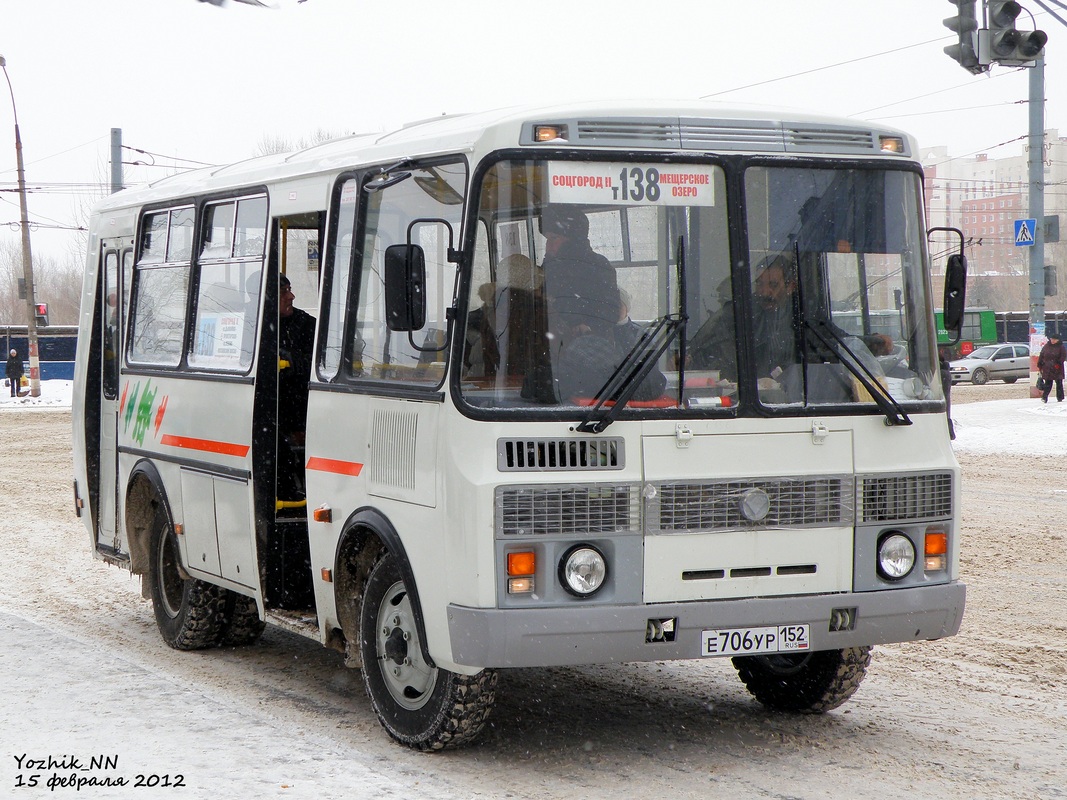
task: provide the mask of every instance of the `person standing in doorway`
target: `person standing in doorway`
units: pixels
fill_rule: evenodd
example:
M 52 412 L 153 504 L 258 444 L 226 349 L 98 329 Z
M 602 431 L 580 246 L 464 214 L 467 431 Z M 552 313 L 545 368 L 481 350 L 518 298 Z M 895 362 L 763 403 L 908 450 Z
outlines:
M 19 389 L 22 377 L 24 373 L 23 362 L 16 349 L 11 348 L 6 364 L 6 376 L 9 380 L 11 397 L 17 397 L 19 394 Z
M 1054 331 L 1048 334 L 1048 340 L 1041 350 L 1038 359 L 1038 369 L 1044 382 L 1044 387 L 1042 391 L 1042 401 L 1046 404 L 1054 381 L 1055 385 L 1057 401 L 1062 402 L 1064 398 L 1063 380 L 1064 376 L 1064 363 L 1067 359 L 1067 350 L 1061 340 L 1058 332 Z

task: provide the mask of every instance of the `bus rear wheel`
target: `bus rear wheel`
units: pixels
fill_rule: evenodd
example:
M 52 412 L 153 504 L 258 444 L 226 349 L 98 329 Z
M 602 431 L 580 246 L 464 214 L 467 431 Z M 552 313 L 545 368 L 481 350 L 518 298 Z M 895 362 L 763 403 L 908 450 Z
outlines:
M 735 657 L 732 661 L 747 689 L 760 703 L 771 710 L 815 714 L 827 712 L 841 705 L 854 694 L 865 676 L 870 660 L 871 647 L 859 647 L 806 653 Z
M 188 576 L 181 564 L 178 540 L 169 521 L 160 512 L 153 527 L 150 546 L 151 557 L 148 576 L 155 618 L 162 637 L 169 646 L 179 650 L 191 650 L 209 648 L 218 644 L 222 630 L 226 600 L 225 589 Z
M 457 747 L 473 741 L 482 731 L 494 703 L 497 675 L 494 670 L 485 670 L 473 676 L 462 675 L 430 665 L 424 658 L 411 599 L 395 558 L 385 552 L 373 566 L 364 589 L 360 613 L 360 646 L 365 687 L 380 723 L 395 741 L 415 749 L 426 751 Z

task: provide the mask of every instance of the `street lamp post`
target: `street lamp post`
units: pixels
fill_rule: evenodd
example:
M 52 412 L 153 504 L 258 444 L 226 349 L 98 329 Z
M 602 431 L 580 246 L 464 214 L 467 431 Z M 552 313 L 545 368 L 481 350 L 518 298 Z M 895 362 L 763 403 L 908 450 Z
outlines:
M 14 96 L 4 57 L 0 54 L 0 66 L 3 70 L 11 98 L 14 121 L 18 184 L 20 201 L 23 269 L 26 291 L 27 324 L 30 373 L 30 381 L 29 390 L 32 397 L 40 397 L 40 379 L 36 308 L 33 274 L 23 154 Z

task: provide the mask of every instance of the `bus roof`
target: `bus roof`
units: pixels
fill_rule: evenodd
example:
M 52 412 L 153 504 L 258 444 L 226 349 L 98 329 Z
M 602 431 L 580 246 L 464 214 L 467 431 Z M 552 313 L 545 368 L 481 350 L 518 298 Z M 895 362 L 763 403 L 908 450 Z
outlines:
M 543 106 L 519 106 L 467 114 L 447 115 L 414 122 L 388 132 L 358 134 L 328 141 L 294 152 L 265 155 L 226 165 L 200 168 L 163 178 L 145 186 L 124 190 L 102 200 L 95 209 L 99 212 L 240 187 L 274 183 L 371 164 L 388 164 L 406 157 L 451 153 L 491 152 L 495 149 L 568 145 L 599 149 L 662 150 L 684 153 L 741 152 L 846 156 L 884 156 L 914 160 L 917 149 L 913 138 L 899 130 L 850 119 L 759 107 L 731 106 L 700 100 L 632 102 L 610 101 Z M 556 124 L 566 126 L 567 138 L 539 144 L 532 139 L 533 125 Z M 881 144 L 886 137 L 901 141 L 902 151 L 888 153 Z

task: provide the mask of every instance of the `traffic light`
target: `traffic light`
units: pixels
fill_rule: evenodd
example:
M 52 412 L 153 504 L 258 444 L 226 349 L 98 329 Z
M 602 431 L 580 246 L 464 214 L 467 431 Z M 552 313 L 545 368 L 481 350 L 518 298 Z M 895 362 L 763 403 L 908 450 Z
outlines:
M 35 316 L 37 325 L 44 327 L 48 326 L 48 308 L 47 303 L 35 303 Z
M 1022 11 L 1022 6 L 1013 0 L 990 0 L 988 5 L 989 41 L 989 58 L 1003 65 L 1020 65 L 1032 62 L 1041 55 L 1048 38 L 1046 33 L 1040 30 L 1020 31 L 1015 28 L 1016 19 Z
M 958 43 L 944 48 L 944 52 L 959 63 L 963 67 L 974 74 L 979 74 L 988 70 L 988 65 L 983 66 L 979 60 L 977 42 L 977 36 L 978 22 L 976 12 L 977 0 L 948 0 L 957 7 L 958 14 L 944 19 L 943 24 L 958 35 Z
M 1049 297 L 1056 296 L 1058 292 L 1057 279 L 1057 268 L 1053 265 L 1045 265 L 1044 272 L 1044 296 Z

